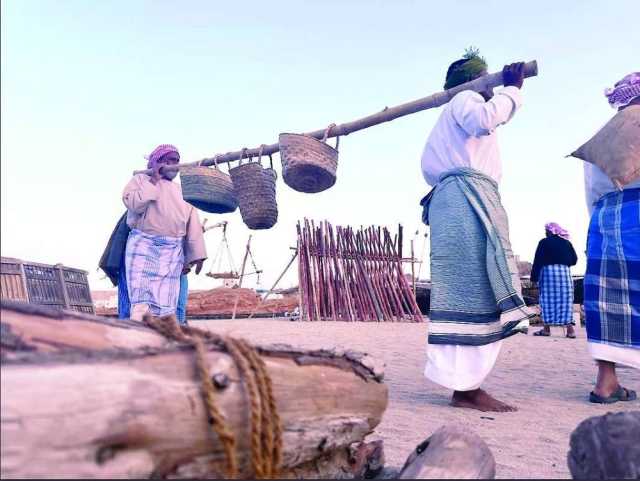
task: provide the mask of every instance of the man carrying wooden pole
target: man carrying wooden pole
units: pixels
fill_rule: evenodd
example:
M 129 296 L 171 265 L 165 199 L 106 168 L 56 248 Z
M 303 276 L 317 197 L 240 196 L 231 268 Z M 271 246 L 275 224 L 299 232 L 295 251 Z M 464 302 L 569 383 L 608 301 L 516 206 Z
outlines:
M 498 183 L 501 178 L 501 166 L 495 129 L 510 120 L 522 103 L 521 89 L 524 77 L 524 63 L 516 63 L 503 67 L 504 88 L 494 96 L 492 89 L 479 93 L 469 90 L 460 91 L 443 110 L 425 145 L 421 161 L 423 175 L 428 184 L 434 187 L 422 201 L 424 222 L 431 227 L 431 270 L 432 284 L 427 359 L 424 373 L 427 378 L 454 391 L 451 404 L 455 406 L 495 412 L 516 411 L 513 407 L 490 396 L 480 386 L 495 364 L 503 339 L 519 332 L 526 332 L 531 316 L 522 298 L 518 271 L 510 245 L 507 218 L 498 193 Z M 487 65 L 477 51 L 469 50 L 463 59 L 456 61 L 449 67 L 446 77 L 445 90 L 486 75 Z

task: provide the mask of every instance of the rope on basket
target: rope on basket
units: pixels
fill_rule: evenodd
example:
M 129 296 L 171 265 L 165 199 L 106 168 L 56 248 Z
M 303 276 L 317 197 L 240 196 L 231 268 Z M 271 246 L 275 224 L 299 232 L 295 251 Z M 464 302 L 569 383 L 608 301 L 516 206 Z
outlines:
M 282 428 L 274 397 L 272 381 L 267 371 L 264 361 L 254 347 L 246 341 L 228 336 L 222 336 L 197 328 L 179 325 L 174 315 L 156 318 L 148 313 L 143 320 L 145 324 L 170 340 L 186 343 L 194 347 L 197 372 L 201 379 L 203 400 L 209 417 L 209 421 L 222 444 L 227 462 L 227 477 L 237 479 L 239 472 L 237 446 L 235 435 L 228 425 L 216 402 L 215 389 L 207 368 L 205 341 L 216 344 L 231 356 L 239 370 L 249 398 L 250 414 L 250 428 L 251 464 L 254 476 L 258 479 L 265 479 L 277 477 L 282 461 Z

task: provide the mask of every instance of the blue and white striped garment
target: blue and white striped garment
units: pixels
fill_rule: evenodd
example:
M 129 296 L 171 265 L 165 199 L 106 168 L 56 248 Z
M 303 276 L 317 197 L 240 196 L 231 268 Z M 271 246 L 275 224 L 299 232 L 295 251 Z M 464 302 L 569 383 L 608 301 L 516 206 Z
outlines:
M 501 203 L 497 183 L 489 177 L 472 169 L 463 168 L 453 170 L 441 176 L 439 183 L 423 201 L 423 219 L 431 228 L 431 284 L 428 344 L 480 346 L 499 341 L 520 332 L 526 333 L 532 314 L 525 305 L 521 295 L 520 279 L 516 263 L 510 246 L 507 215 Z
M 123 319 L 129 319 L 131 314 L 130 309 L 130 302 L 128 294 L 127 284 L 124 263 L 124 258 L 122 264 L 122 268 L 120 269 L 118 281 L 118 318 Z M 186 309 L 188 301 L 188 280 L 187 275 L 181 275 L 180 280 L 180 288 L 176 312 L 176 317 L 180 325 L 187 325 L 186 316 Z
M 606 194 L 597 203 L 590 222 L 587 241 L 587 267 L 584 283 L 584 303 L 588 341 L 620 347 L 640 349 L 640 188 L 633 188 Z
M 180 287 L 180 278 L 184 263 L 183 244 L 183 238 L 150 235 L 133 228 L 128 237 L 125 255 L 127 289 L 131 306 L 144 303 L 149 305 L 151 313 L 156 316 L 174 314 L 176 310 Z
M 546 265 L 542 269 L 539 282 L 540 300 L 540 305 L 542 312 L 542 318 L 545 325 L 563 326 L 573 323 L 573 281 L 571 277 L 569 266 L 560 264 Z

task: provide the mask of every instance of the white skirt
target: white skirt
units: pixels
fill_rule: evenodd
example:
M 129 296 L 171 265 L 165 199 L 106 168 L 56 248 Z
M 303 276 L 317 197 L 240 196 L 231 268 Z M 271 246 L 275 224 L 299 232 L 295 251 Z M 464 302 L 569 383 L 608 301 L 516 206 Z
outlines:
M 635 368 L 640 370 L 640 349 L 624 347 L 620 347 L 602 343 L 588 342 L 588 348 L 591 355 L 594 359 L 599 360 L 607 361 Z
M 501 348 L 502 341 L 480 346 L 471 346 L 427 344 L 427 360 L 424 372 L 426 378 L 449 389 L 457 391 L 471 391 L 479 388 L 493 368 Z

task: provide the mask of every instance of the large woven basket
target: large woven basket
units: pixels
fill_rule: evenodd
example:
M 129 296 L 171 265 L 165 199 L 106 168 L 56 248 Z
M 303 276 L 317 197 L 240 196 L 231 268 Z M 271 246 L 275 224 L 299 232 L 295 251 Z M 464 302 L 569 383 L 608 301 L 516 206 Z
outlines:
M 211 213 L 229 213 L 235 211 L 238 204 L 233 188 L 233 184 L 229 175 L 221 171 L 217 168 L 211 168 L 200 166 L 185 167 L 181 168 L 180 172 L 183 196 L 184 200 L 201 210 Z
M 296 191 L 308 193 L 316 193 L 321 192 L 333 186 L 336 181 L 336 173 L 338 161 L 338 144 L 334 149 L 326 143 L 327 133 L 331 129 L 327 129 L 323 141 L 318 140 L 312 137 L 300 134 L 284 133 L 279 134 L 279 146 L 282 165 L 282 174 L 285 183 Z
M 230 169 L 230 174 L 243 222 L 252 230 L 269 229 L 277 223 L 278 212 L 276 200 L 276 172 L 271 168 L 263 168 L 259 162 L 249 162 Z

